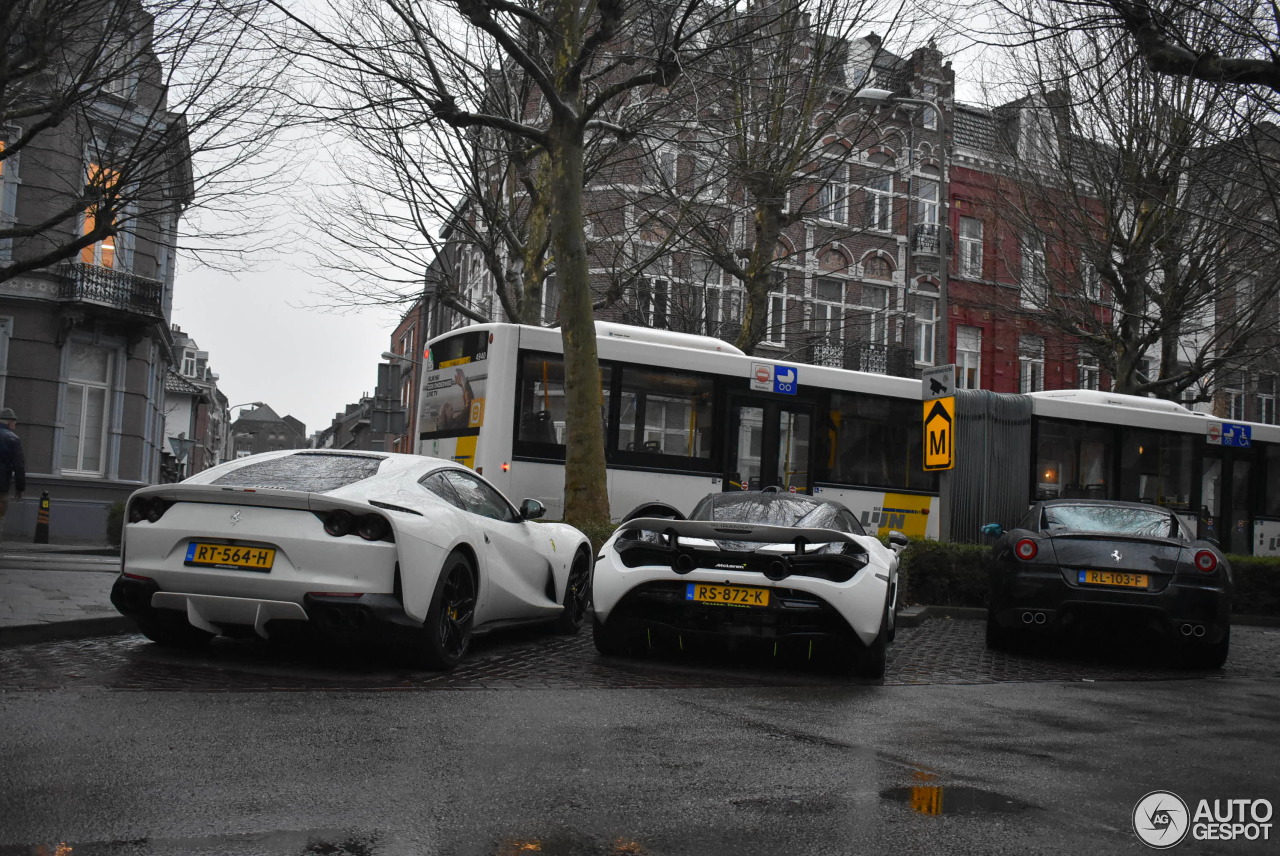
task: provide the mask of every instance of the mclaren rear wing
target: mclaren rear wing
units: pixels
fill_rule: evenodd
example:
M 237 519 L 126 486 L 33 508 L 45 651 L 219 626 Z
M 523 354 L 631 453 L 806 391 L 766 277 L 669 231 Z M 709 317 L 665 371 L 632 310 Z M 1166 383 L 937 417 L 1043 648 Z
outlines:
M 677 546 L 680 539 L 694 539 L 795 545 L 798 551 L 811 544 L 826 544 L 836 542 L 858 543 L 857 536 L 836 530 L 820 528 L 803 528 L 758 524 L 748 524 L 695 520 L 677 520 L 661 518 L 637 518 L 620 525 L 619 530 L 649 531 L 670 537 L 674 536 L 672 546 Z

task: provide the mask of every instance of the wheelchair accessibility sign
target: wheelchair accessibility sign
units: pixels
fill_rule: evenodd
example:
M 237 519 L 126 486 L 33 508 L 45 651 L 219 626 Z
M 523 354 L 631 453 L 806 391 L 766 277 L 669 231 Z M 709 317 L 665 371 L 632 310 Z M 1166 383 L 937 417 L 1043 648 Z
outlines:
M 762 391 L 793 395 L 797 394 L 798 386 L 798 369 L 794 367 L 760 363 L 752 363 L 750 383 L 752 391 Z

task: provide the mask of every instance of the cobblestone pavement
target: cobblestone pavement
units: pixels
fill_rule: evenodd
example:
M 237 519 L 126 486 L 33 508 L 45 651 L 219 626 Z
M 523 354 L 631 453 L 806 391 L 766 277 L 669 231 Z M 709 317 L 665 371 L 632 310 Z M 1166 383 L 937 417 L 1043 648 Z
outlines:
M 167 651 L 134 634 L 76 641 L 22 645 L 0 651 L 0 691 L 70 688 L 95 688 L 126 691 L 397 691 L 559 688 L 687 688 L 840 686 L 851 679 L 826 673 L 802 663 L 776 663 L 766 658 L 741 658 L 722 653 L 699 656 L 679 655 L 639 659 L 603 658 L 594 650 L 589 629 L 568 639 L 530 630 L 483 637 L 457 669 L 446 674 L 401 667 L 376 652 L 282 648 L 255 641 L 217 640 L 206 653 Z M 989 652 L 983 644 L 983 621 L 934 618 L 916 628 L 900 630 L 891 651 L 885 685 L 1192 679 L 1223 677 L 1280 678 L 1280 629 L 1235 626 L 1230 660 L 1221 672 L 1193 672 L 1177 668 L 1165 658 L 1130 646 L 1063 644 L 1055 648 L 1016 654 Z

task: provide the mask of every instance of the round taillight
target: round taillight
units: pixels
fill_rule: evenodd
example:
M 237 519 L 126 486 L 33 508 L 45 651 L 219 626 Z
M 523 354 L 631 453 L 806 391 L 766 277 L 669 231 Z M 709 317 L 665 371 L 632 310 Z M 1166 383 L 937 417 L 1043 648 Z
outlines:
M 1210 573 L 1217 569 L 1218 561 L 1217 556 L 1212 552 L 1208 550 L 1202 550 L 1196 553 L 1194 560 L 1195 565 L 1198 570 L 1205 573 Z
M 145 513 L 146 519 L 153 523 L 158 521 L 167 509 L 164 501 L 154 497 L 148 504 Z
M 354 515 L 344 509 L 334 509 L 327 514 L 324 521 L 324 530 L 333 537 L 340 537 L 351 533 L 355 529 L 356 521 Z
M 1027 561 L 1034 559 L 1038 552 L 1038 548 L 1035 541 L 1028 539 L 1022 539 L 1016 543 L 1014 550 L 1016 555 L 1022 560 Z
M 366 514 L 360 518 L 357 531 L 361 538 L 370 541 L 380 540 L 386 537 L 390 528 L 386 519 L 377 514 Z
M 129 509 L 129 523 L 137 523 L 146 518 L 150 502 L 146 497 L 133 500 L 130 504 Z

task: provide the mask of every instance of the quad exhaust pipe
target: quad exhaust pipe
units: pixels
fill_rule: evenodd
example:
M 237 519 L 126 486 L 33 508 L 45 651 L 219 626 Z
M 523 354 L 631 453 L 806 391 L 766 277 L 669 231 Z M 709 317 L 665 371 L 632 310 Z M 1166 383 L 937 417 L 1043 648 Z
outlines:
M 1045 613 L 1039 612 L 1025 611 L 1022 615 L 1022 620 L 1024 624 L 1033 624 L 1042 625 L 1046 623 L 1047 617 Z
M 1181 632 L 1183 636 L 1188 637 L 1193 636 L 1197 638 L 1205 636 L 1206 629 L 1203 625 L 1186 623 L 1181 626 Z

